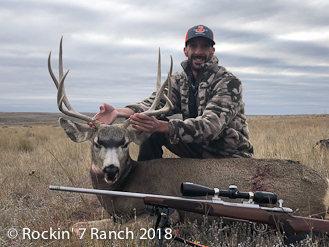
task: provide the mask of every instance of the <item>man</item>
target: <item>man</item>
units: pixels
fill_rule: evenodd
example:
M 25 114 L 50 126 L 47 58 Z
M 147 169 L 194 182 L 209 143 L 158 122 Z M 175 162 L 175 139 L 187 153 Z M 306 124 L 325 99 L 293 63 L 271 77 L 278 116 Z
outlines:
M 171 114 L 181 113 L 184 120 L 174 119 L 158 119 L 139 113 L 148 109 L 153 101 L 154 95 L 138 103 L 129 105 L 124 108 L 117 108 L 105 103 L 101 104 L 100 111 L 94 118 L 104 124 L 110 124 L 118 117 L 130 117 L 130 122 L 135 129 L 154 134 L 141 145 L 138 160 L 148 160 L 162 157 L 162 149 L 163 145 L 178 156 L 186 158 L 204 158 L 253 157 L 253 147 L 249 140 L 249 131 L 245 116 L 244 103 L 242 99 L 242 86 L 240 80 L 223 67 L 218 65 L 218 58 L 214 56 L 215 48 L 214 36 L 211 29 L 202 25 L 198 25 L 189 29 L 186 34 L 184 52 L 187 60 L 182 62 L 183 71 L 172 75 L 171 80 L 173 91 L 173 96 L 172 100 L 174 108 Z

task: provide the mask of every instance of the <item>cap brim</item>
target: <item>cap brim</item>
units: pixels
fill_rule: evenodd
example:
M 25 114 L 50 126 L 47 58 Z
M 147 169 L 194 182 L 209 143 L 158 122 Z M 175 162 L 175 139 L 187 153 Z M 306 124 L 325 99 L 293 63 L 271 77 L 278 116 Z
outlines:
M 215 46 L 215 42 L 212 40 L 207 38 L 207 40 L 209 43 L 209 44 L 213 46 L 214 44 Z M 188 42 L 195 38 L 196 38 L 198 37 L 194 37 L 192 38 L 191 38 L 185 42 L 185 46 L 187 46 Z

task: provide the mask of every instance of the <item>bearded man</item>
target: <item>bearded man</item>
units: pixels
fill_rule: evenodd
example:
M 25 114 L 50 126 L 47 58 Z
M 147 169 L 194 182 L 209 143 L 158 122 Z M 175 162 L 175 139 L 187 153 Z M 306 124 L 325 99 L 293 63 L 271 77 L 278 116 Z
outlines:
M 215 49 L 214 35 L 211 29 L 203 25 L 197 25 L 188 30 L 185 39 L 184 55 L 188 58 L 181 63 L 184 71 L 174 73 L 171 77 L 173 92 L 172 102 L 175 108 L 167 115 L 182 114 L 182 119 L 168 119 L 164 117 L 158 119 L 153 116 L 147 116 L 140 113 L 149 109 L 154 99 L 154 93 L 148 98 L 136 103 L 128 105 L 123 108 L 116 108 L 104 102 L 100 107 L 100 112 L 93 117 L 103 124 L 110 124 L 118 117 L 130 118 L 130 122 L 135 129 L 153 134 L 140 146 L 138 161 L 162 158 L 162 146 L 167 147 L 170 151 L 183 158 L 197 158 L 201 159 L 210 158 L 248 158 L 253 157 L 253 147 L 249 140 L 249 131 L 245 113 L 245 105 L 242 99 L 242 85 L 240 80 L 223 67 L 218 65 L 218 58 L 214 55 Z

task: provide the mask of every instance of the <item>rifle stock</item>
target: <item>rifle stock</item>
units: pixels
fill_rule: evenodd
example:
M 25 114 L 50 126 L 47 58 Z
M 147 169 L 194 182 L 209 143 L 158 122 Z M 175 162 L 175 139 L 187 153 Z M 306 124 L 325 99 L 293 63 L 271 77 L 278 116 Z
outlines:
M 320 231 L 328 234 L 329 230 L 329 221 L 305 217 L 294 216 L 283 212 L 281 213 L 268 212 L 262 208 L 243 206 L 245 207 L 237 207 L 233 204 L 227 205 L 211 201 L 207 202 L 203 200 L 198 201 L 194 200 L 189 201 L 184 198 L 184 200 L 176 199 L 165 199 L 154 197 L 144 197 L 144 204 L 150 204 L 154 203 L 166 205 L 170 208 L 201 214 L 212 216 L 225 217 L 240 220 L 245 220 L 253 222 L 264 223 L 284 231 L 288 238 L 296 234 L 314 231 Z
M 290 226 L 296 234 L 313 231 L 320 231 L 327 234 L 329 233 L 329 221 L 327 220 L 318 219 L 306 217 L 294 216 L 290 215 L 286 215 L 281 221 L 285 224 L 286 228 L 286 232 Z
M 223 217 L 246 220 L 255 222 L 264 223 L 271 225 L 273 224 L 272 218 L 272 214 L 264 210 L 258 208 L 248 207 L 237 207 L 230 205 L 225 205 L 211 201 L 208 202 L 204 200 L 184 200 L 184 201 L 177 199 L 163 199 L 155 197 L 144 197 L 144 204 L 149 204 L 156 203 L 165 205 L 169 207 L 169 208 L 173 208 L 186 211 L 205 215 Z

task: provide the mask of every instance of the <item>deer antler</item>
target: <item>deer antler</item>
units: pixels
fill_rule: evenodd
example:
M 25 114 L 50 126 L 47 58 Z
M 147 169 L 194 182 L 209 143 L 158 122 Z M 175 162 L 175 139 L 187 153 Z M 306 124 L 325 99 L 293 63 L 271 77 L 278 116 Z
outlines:
M 96 120 L 95 120 L 88 116 L 75 111 L 69 102 L 66 95 L 64 85 L 64 81 L 69 71 L 69 69 L 64 75 L 63 71 L 62 52 L 62 41 L 63 37 L 62 37 L 60 42 L 59 61 L 59 84 L 52 70 L 50 61 L 51 59 L 51 51 L 50 51 L 48 59 L 48 68 L 50 75 L 52 78 L 58 90 L 57 97 L 57 102 L 59 110 L 66 115 L 69 116 L 83 120 L 88 122 L 92 122 L 95 127 L 98 128 L 100 127 L 100 123 Z M 63 103 L 64 103 L 66 107 L 69 110 L 67 110 L 63 107 Z
M 151 106 L 147 111 L 141 113 L 148 116 L 152 116 L 169 112 L 173 109 L 173 105 L 171 101 L 172 95 L 172 86 L 170 80 L 170 78 L 172 74 L 173 60 L 171 56 L 171 63 L 170 70 L 166 79 L 162 85 L 161 84 L 161 60 L 160 47 L 159 49 L 158 67 L 157 76 L 156 93 L 155 98 Z M 162 96 L 165 98 L 166 102 L 165 106 L 163 108 L 156 110 L 156 108 L 159 104 Z M 128 118 L 128 119 L 124 121 L 123 125 L 126 129 L 130 124 L 130 118 Z M 168 94 L 166 95 L 164 94 L 164 90 L 167 85 L 168 85 Z

